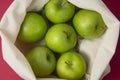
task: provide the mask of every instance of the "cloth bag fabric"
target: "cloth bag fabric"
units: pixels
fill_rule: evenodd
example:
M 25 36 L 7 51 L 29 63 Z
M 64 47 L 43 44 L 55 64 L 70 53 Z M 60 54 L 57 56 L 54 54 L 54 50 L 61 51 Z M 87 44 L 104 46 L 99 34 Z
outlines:
M 87 64 L 87 71 L 83 80 L 101 80 L 105 74 L 109 73 L 110 69 L 108 65 L 115 52 L 116 47 L 119 34 L 119 31 L 120 23 L 117 19 L 110 11 L 106 6 L 101 0 L 67 0 L 70 2 L 80 8 L 88 9 L 98 11 L 102 16 L 108 28 L 105 34 L 99 38 L 92 40 L 79 40 L 78 43 L 78 49 L 86 60 Z M 37 80 L 28 62 L 22 52 L 17 48 L 15 44 L 17 37 L 22 21 L 23 21 L 27 11 L 40 11 L 49 0 L 14 0 L 13 2 L 7 10 L 4 15 L 0 23 L 0 35 L 2 43 L 2 50 L 3 58 L 7 63 L 19 76 L 25 80 Z M 57 80 L 57 78 L 41 78 L 38 80 Z

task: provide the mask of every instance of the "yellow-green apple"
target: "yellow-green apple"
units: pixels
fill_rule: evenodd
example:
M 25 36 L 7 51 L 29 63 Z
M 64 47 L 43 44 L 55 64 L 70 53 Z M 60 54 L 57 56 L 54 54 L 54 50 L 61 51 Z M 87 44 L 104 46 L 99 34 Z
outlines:
M 101 14 L 95 11 L 91 10 L 81 9 L 83 10 L 79 10 L 75 15 L 73 19 L 73 24 L 76 30 L 80 36 L 86 39 L 92 39 L 100 37 L 102 35 L 103 35 L 107 28 L 105 23 L 104 22 L 102 17 Z
M 26 15 L 24 20 L 22 24 L 19 32 L 18 39 L 24 42 L 31 43 L 37 42 L 38 41 L 42 39 L 43 39 L 44 36 L 47 31 L 47 26 L 46 22 L 42 16 L 41 15 L 34 12 L 28 12 Z
M 45 6 L 45 13 L 47 17 L 51 22 L 56 23 L 60 23 L 65 22 L 69 20 L 73 17 L 75 10 L 75 6 L 71 4 L 71 3 L 66 0 L 49 0 L 49 1 Z
M 64 79 L 71 80 L 79 80 L 83 77 L 86 72 L 86 63 L 84 58 L 77 52 L 67 52 L 63 54 L 62 54 L 58 60 L 56 66 L 56 71 L 59 77 Z
M 35 73 L 36 77 L 45 77 L 49 75 L 55 70 L 56 62 L 56 57 L 55 57 L 53 52 L 46 47 L 44 46 L 37 46 L 35 47 L 28 52 L 26 56 L 27 59 L 31 66 L 34 73 Z
M 54 25 L 50 28 L 46 34 L 45 39 L 46 44 L 49 48 L 55 52 L 60 53 L 62 53 L 72 49 L 75 47 L 77 41 L 77 37 L 76 33 L 73 28 L 73 27 L 67 24 L 56 24 Z

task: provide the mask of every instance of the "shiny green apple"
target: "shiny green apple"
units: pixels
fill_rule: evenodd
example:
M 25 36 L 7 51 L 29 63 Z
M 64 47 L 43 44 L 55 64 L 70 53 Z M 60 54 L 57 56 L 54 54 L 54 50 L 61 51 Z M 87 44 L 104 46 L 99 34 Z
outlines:
M 24 19 L 19 32 L 18 39 L 24 42 L 29 43 L 33 43 L 38 41 L 44 38 L 44 36 L 47 31 L 47 24 L 43 17 L 41 15 L 34 12 L 28 12 L 25 17 L 25 19 Z
M 105 23 L 104 22 L 103 18 L 102 18 L 101 14 L 95 11 L 91 10 L 81 9 L 83 10 L 79 10 L 75 15 L 73 19 L 73 24 L 78 34 L 82 37 L 86 39 L 92 39 L 97 38 L 103 35 L 107 28 Z
M 45 39 L 46 44 L 49 48 L 55 52 L 60 53 L 62 53 L 72 49 L 75 47 L 77 41 L 77 37 L 76 33 L 73 28 L 73 27 L 67 24 L 56 24 L 54 25 L 50 28 L 46 34 Z
M 67 52 L 63 54 L 62 54 L 58 60 L 57 63 L 56 67 L 56 71 L 59 77 L 64 79 L 71 80 L 79 80 L 85 75 L 86 71 L 86 63 L 83 57 L 77 52 Z
M 48 47 L 42 46 L 37 46 L 33 48 L 27 53 L 26 57 L 31 66 L 34 73 L 35 73 L 36 77 L 45 77 L 49 75 L 55 70 L 56 62 L 56 58 L 52 51 L 47 48 Z
M 75 10 L 75 6 L 71 4 L 71 3 L 66 0 L 49 0 L 49 1 L 45 6 L 45 14 L 46 16 L 51 22 L 56 23 L 60 23 L 65 22 L 69 20 L 73 17 Z

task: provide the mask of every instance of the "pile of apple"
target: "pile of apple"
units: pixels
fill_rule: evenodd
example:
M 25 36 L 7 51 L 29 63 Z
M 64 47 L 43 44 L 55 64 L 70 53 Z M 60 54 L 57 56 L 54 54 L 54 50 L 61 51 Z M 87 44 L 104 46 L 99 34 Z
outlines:
M 86 67 L 86 63 L 84 59 L 79 52 L 75 51 L 74 49 L 77 44 L 77 42 L 78 38 L 87 39 L 94 39 L 99 37 L 103 35 L 107 28 L 103 20 L 101 15 L 97 12 L 92 10 L 80 9 L 77 8 L 77 7 L 70 3 L 66 0 L 51 0 L 43 7 L 44 12 L 41 14 L 37 12 L 28 12 L 25 17 L 20 29 L 18 37 L 19 41 L 20 39 L 21 41 L 32 45 L 33 44 L 42 41 L 40 40 L 44 40 L 45 41 L 45 45 L 42 45 L 36 46 L 28 51 L 26 57 L 31 66 L 36 77 L 46 77 L 50 75 L 54 75 L 60 78 L 71 80 L 76 80 L 81 79 L 84 75 L 86 71 L 87 65 Z M 79 35 L 80 37 L 80 38 L 78 37 Z

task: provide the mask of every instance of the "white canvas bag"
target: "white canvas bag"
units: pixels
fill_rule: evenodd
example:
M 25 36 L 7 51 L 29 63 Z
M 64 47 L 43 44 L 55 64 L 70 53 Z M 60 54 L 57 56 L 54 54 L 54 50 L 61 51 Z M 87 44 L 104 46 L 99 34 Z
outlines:
M 105 5 L 101 0 L 67 0 L 78 7 L 88 9 L 94 10 L 100 12 L 108 28 L 105 34 L 101 37 L 97 39 L 91 40 L 79 40 L 79 48 L 78 46 L 79 51 L 83 53 L 82 55 L 83 55 L 87 62 L 87 71 L 83 80 L 98 80 L 102 79 L 103 76 L 109 72 L 109 66 L 108 68 L 109 63 L 115 52 L 116 47 L 118 38 L 119 32 L 120 23 L 116 18 Z M 40 11 L 48 1 L 49 0 L 14 0 L 13 2 L 7 10 L 4 15 L 0 23 L 0 34 L 2 41 L 2 50 L 3 58 L 7 63 L 19 76 L 25 80 L 37 80 L 35 77 L 33 72 L 30 66 L 22 52 L 15 46 L 15 42 L 22 22 L 23 21 L 27 11 Z M 42 78 L 38 80 L 57 80 L 57 78 Z

